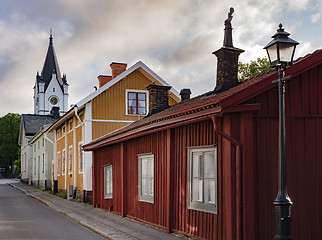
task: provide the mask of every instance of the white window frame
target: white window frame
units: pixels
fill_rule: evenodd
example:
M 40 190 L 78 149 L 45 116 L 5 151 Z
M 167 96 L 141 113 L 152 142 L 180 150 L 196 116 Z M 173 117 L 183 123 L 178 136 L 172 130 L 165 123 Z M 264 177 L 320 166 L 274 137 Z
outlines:
M 154 192 L 155 189 L 154 184 L 155 180 L 154 182 L 154 154 L 152 153 L 148 153 L 150 154 L 139 154 L 138 157 L 138 171 L 139 195 L 139 201 L 151 203 L 154 203 L 154 197 L 155 193 Z M 142 171 L 142 162 L 143 160 L 152 161 L 152 172 L 151 170 L 149 171 L 153 173 L 152 174 L 152 176 L 147 176 L 147 175 L 149 174 L 145 173 L 145 175 Z M 143 193 L 143 185 L 142 187 L 143 181 L 143 174 L 147 177 L 147 181 L 146 185 L 148 189 L 149 180 L 150 181 L 152 181 L 152 186 L 151 184 L 152 189 L 152 193 L 148 192 Z M 151 162 L 150 165 L 147 166 L 151 166 Z
M 64 176 L 66 172 L 66 151 L 64 148 L 62 151 L 62 175 Z
M 104 199 L 112 199 L 113 197 L 113 169 L 112 164 L 107 164 L 109 165 L 105 165 L 103 169 L 104 169 Z M 110 178 L 108 180 L 107 175 L 109 175 Z M 107 174 L 108 172 L 109 174 Z M 109 192 L 108 190 L 109 188 Z
M 73 170 L 73 146 L 71 145 L 69 146 L 68 159 L 68 170 L 69 174 L 72 174 Z
M 146 116 L 148 114 L 149 110 L 149 92 L 146 90 L 129 89 L 126 89 L 125 93 L 125 97 L 126 109 L 125 108 L 126 115 L 135 116 Z M 128 94 L 129 92 L 140 93 L 145 93 L 146 95 L 146 113 L 144 114 L 134 114 L 128 113 Z
M 188 194 L 187 201 L 188 209 L 211 213 L 216 214 L 218 213 L 217 205 L 217 150 L 217 146 L 199 146 L 197 147 L 188 147 Z M 214 159 L 214 177 L 208 179 L 214 179 L 214 188 L 213 190 L 215 195 L 214 198 L 214 202 L 205 203 L 205 198 L 205 190 L 204 192 L 205 185 L 204 166 L 203 168 L 204 163 L 203 158 L 200 162 L 200 180 L 198 188 L 201 187 L 199 191 L 201 191 L 201 199 L 197 200 L 192 200 L 193 188 L 193 180 L 192 182 L 193 174 L 193 153 L 198 153 L 202 154 L 212 152 Z
M 34 174 L 35 176 L 37 171 L 36 170 L 36 166 L 37 158 L 34 158 Z
M 61 167 L 61 153 L 59 150 L 57 153 L 57 175 L 60 176 L 61 170 L 60 171 Z
M 83 173 L 84 165 L 84 153 L 82 149 L 83 142 L 82 141 L 78 143 L 78 163 L 79 173 Z

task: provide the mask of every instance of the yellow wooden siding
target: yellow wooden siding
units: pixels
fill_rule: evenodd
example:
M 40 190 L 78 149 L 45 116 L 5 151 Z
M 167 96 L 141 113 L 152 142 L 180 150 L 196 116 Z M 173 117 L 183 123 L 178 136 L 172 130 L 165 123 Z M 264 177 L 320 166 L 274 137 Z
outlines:
M 129 125 L 129 123 L 119 123 L 101 122 L 93 122 L 92 124 L 93 132 L 93 136 L 92 134 L 93 139 L 96 139 L 108 133 L 116 130 L 127 125 Z
M 75 146 L 77 150 L 76 151 L 76 166 L 73 167 L 76 167 L 76 185 L 77 189 L 82 190 L 83 190 L 83 173 L 79 173 L 79 142 L 83 141 L 82 135 L 83 133 L 81 125 L 80 125 L 75 129 L 76 133 L 76 141 Z M 84 165 L 84 161 L 83 159 L 83 163 Z
M 149 79 L 137 70 L 136 70 L 112 86 L 107 90 L 103 92 L 92 100 L 92 113 L 93 125 L 92 134 L 93 140 L 104 135 L 121 127 L 128 125 L 130 123 L 117 123 L 119 122 L 111 123 L 95 122 L 95 119 L 102 120 L 117 120 L 136 121 L 145 116 L 136 116 L 126 115 L 126 89 L 141 90 L 146 90 L 146 87 L 152 83 Z M 169 100 L 169 104 L 170 106 L 180 101 L 173 93 L 170 93 Z M 161 85 L 161 82 L 156 81 L 152 84 Z
M 172 106 L 180 102 L 180 98 L 179 98 L 174 94 L 171 92 L 170 91 L 169 98 L 169 105 Z
M 61 137 L 63 138 L 58 139 L 56 143 L 57 145 L 56 159 L 59 160 L 57 159 L 58 153 L 59 151 L 60 153 L 60 170 L 59 168 L 60 175 L 57 175 L 58 185 L 58 189 L 65 189 L 65 176 L 62 175 L 62 154 L 63 150 L 65 147 L 65 136 Z M 57 168 L 58 166 L 58 161 L 56 164 Z
M 137 120 L 137 116 L 125 116 L 125 106 L 126 108 L 125 99 L 125 93 L 126 89 L 145 90 L 147 86 L 151 84 L 151 81 L 138 71 L 134 71 L 134 72 L 130 74 L 112 86 L 106 91 L 103 92 L 92 100 L 92 118 L 95 119 L 125 120 L 129 120 L 133 121 Z

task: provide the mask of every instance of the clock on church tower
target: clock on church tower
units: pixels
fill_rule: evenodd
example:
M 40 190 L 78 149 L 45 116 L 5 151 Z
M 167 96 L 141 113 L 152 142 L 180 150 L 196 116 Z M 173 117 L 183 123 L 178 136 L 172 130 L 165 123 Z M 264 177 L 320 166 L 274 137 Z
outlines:
M 50 98 L 50 102 L 52 105 L 56 105 L 58 102 L 58 100 L 56 96 L 54 96 Z

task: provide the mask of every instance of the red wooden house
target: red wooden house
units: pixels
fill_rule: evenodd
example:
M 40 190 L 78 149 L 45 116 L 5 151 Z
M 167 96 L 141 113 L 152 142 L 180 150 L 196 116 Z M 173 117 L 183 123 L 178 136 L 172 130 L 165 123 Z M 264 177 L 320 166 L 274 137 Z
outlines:
M 243 239 L 248 240 L 273 239 L 275 232 L 275 210 L 273 203 L 277 193 L 278 169 L 278 96 L 277 83 L 271 83 L 279 77 L 273 70 L 238 84 L 236 80 L 238 56 L 243 50 L 225 46 L 215 53 L 218 58 L 217 81 L 216 89 L 195 98 L 183 101 L 92 142 L 83 148 L 87 151 L 93 151 L 93 205 L 98 207 L 161 227 L 167 230 L 207 239 Z M 299 59 L 286 70 L 286 76 L 293 75 L 286 81 L 286 114 L 287 174 L 288 192 L 293 202 L 292 213 L 291 233 L 294 239 L 322 239 L 322 81 L 322 50 L 318 50 L 313 53 Z M 160 95 L 167 93 L 168 89 L 158 91 Z M 228 70 L 224 67 L 230 61 Z

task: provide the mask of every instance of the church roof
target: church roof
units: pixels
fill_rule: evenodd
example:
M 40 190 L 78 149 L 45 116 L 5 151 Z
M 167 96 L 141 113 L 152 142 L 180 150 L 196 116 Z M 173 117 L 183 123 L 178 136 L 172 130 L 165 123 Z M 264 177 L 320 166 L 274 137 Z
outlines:
M 52 116 L 46 115 L 25 114 L 22 114 L 22 118 L 21 120 L 25 131 L 25 135 L 28 136 L 32 136 L 34 135 L 40 130 L 42 126 L 53 123 L 56 119 Z
M 39 81 L 44 81 L 45 83 L 45 90 L 44 88 L 45 92 L 52 78 L 52 74 L 55 73 L 58 81 L 63 91 L 63 84 L 67 84 L 65 74 L 62 79 L 59 66 L 54 48 L 53 44 L 53 40 L 52 33 L 50 33 L 49 44 L 43 68 L 40 77 L 37 72 L 37 83 L 41 82 Z

